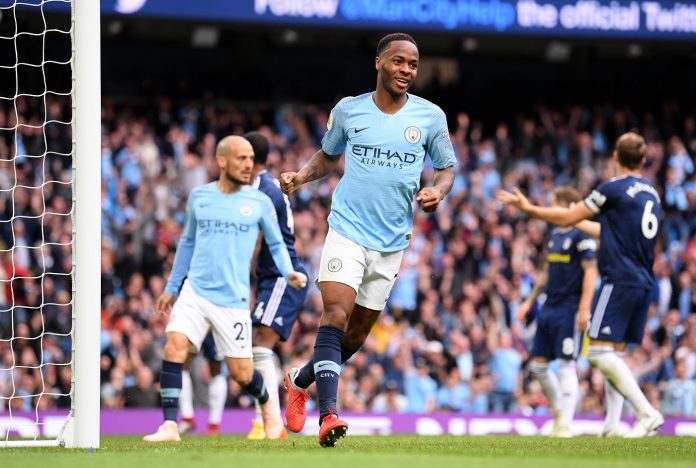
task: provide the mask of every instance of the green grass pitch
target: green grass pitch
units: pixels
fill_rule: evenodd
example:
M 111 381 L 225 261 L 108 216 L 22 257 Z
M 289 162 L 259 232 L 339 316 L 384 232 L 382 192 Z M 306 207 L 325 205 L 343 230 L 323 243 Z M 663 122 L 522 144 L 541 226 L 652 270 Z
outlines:
M 349 436 L 332 449 L 324 449 L 318 445 L 316 437 L 293 437 L 285 441 L 248 441 L 241 436 L 222 436 L 218 437 L 192 436 L 185 437 L 180 444 L 145 444 L 137 437 L 103 437 L 100 449 L 90 452 L 83 449 L 34 448 L 0 449 L 0 459 L 3 467 L 70 468 L 93 467 L 157 468 L 200 467 L 223 466 L 233 468 L 286 468 L 290 467 L 321 468 L 426 467 L 430 468 L 451 467 L 463 468 L 476 467 L 536 468 L 549 467 L 571 468 L 576 467 L 696 467 L 696 442 L 693 438 L 657 437 L 636 440 L 606 439 L 583 437 L 562 440 L 537 437 L 503 436 L 474 437 L 456 436 Z

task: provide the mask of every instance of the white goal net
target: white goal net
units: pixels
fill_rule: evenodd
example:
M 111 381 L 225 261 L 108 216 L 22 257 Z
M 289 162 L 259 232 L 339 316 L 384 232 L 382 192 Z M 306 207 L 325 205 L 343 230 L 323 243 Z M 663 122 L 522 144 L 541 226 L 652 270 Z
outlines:
M 0 446 L 98 446 L 99 326 L 99 145 L 99 0 L 0 0 Z M 86 18 L 79 14 L 96 10 L 96 28 L 85 29 Z M 93 35 L 91 47 L 79 48 L 78 36 Z M 97 85 L 85 86 L 85 70 L 91 70 Z M 91 220 L 92 235 L 84 227 L 89 225 Z M 92 103 L 84 95 L 91 92 Z

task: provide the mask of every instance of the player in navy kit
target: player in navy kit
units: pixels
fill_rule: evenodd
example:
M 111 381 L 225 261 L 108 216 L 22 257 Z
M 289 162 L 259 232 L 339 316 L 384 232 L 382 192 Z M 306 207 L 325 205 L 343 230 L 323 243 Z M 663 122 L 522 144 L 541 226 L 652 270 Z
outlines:
M 278 342 L 287 340 L 305 299 L 308 288 L 296 289 L 288 286 L 287 282 L 276 266 L 268 246 L 264 239 L 259 252 L 255 272 L 257 282 L 255 306 L 252 312 L 252 335 L 254 366 L 262 375 L 278 417 L 281 417 L 278 394 L 279 380 L 275 366 L 273 349 Z M 249 132 L 243 136 L 252 144 L 255 156 L 252 174 L 252 186 L 268 196 L 273 204 L 284 242 L 291 259 L 293 270 L 307 275 L 306 270 L 295 251 L 294 220 L 289 198 L 281 192 L 278 181 L 266 171 L 266 162 L 269 149 L 268 140 L 259 132 Z M 270 438 L 263 430 L 261 407 L 257 402 L 256 407 L 256 418 L 247 437 L 251 439 Z M 287 434 L 284 430 L 279 437 L 286 438 Z
M 602 279 L 602 287 L 594 308 L 588 335 L 590 339 L 589 360 L 592 366 L 600 370 L 612 387 L 632 404 L 638 417 L 627 438 L 643 437 L 654 434 L 664 423 L 664 419 L 643 394 L 629 368 L 617 353 L 623 351 L 627 343 L 640 343 L 644 332 L 653 283 L 652 269 L 657 235 L 663 214 L 658 193 L 648 180 L 641 176 L 641 167 L 645 158 L 646 144 L 640 135 L 630 132 L 621 136 L 617 141 L 613 157 L 617 164 L 618 172 L 616 177 L 598 186 L 584 201 L 570 208 L 534 206 L 517 188 L 513 193 L 500 191 L 498 195 L 499 201 L 516 206 L 528 215 L 562 226 L 570 226 L 597 215 L 599 223 L 584 223 L 578 226 L 586 232 L 600 238 L 599 267 Z M 614 428 L 605 426 L 603 433 L 614 433 Z M 615 409 L 607 407 L 608 413 Z
M 578 391 L 578 381 L 575 362 L 581 342 L 581 334 L 587 327 L 597 277 L 596 240 L 575 228 L 556 228 L 551 230 L 547 248 L 546 263 L 531 293 L 517 310 L 517 319 L 524 321 L 539 295 L 545 290 L 546 300 L 537 318 L 537 329 L 533 346 L 530 370 L 541 386 L 554 411 L 555 422 L 551 437 L 569 437 L 573 435 L 570 427 L 576 406 Z M 552 206 L 567 208 L 582 200 L 581 193 L 570 187 L 559 187 L 554 190 Z M 559 380 L 549 368 L 549 361 L 559 359 Z

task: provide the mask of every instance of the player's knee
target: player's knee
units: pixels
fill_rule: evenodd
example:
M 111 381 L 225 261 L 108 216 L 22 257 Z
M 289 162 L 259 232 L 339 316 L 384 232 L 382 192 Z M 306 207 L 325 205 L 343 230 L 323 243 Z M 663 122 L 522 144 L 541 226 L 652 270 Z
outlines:
M 574 360 L 566 359 L 560 359 L 559 362 L 559 371 L 562 372 L 575 372 L 576 370 L 576 365 Z
M 248 386 L 251 382 L 253 378 L 253 368 L 249 369 L 243 368 L 245 369 L 233 369 L 235 370 L 230 369 L 230 373 L 233 380 L 235 380 L 239 385 L 243 387 Z
M 548 368 L 548 362 L 536 361 L 533 360 L 530 364 L 530 372 L 531 372 L 533 376 L 537 377 L 542 376 L 547 372 Z
M 589 348 L 588 357 L 588 361 L 590 362 L 591 366 L 600 370 L 603 370 L 605 359 L 609 354 L 614 353 L 613 347 L 601 346 L 592 346 L 592 344 Z
M 348 310 L 339 305 L 326 306 L 321 320 L 321 325 L 326 325 L 345 330 L 348 322 L 349 314 Z
M 185 362 L 188 355 L 188 346 L 182 346 L 182 344 L 177 342 L 173 340 L 167 340 L 167 341 L 164 347 L 164 359 L 168 361 L 181 363 Z

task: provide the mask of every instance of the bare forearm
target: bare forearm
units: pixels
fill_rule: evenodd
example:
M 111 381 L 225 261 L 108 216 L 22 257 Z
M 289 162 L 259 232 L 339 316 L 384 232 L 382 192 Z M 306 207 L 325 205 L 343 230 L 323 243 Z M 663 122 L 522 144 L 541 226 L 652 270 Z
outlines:
M 535 301 L 542 292 L 545 291 L 548 280 L 548 266 L 547 264 L 539 275 L 530 294 L 527 299 L 529 301 Z
M 599 238 L 601 233 L 601 226 L 599 222 L 587 220 L 583 220 L 575 225 L 575 227 L 584 233 L 595 238 Z
M 340 158 L 338 157 L 330 157 L 320 149 L 315 153 L 299 172 L 299 177 L 300 175 L 303 184 L 309 182 L 323 178 L 331 172 Z
M 538 218 L 550 223 L 563 227 L 571 225 L 572 223 L 570 219 L 568 208 L 556 207 L 542 207 L 534 205 L 530 205 L 525 211 L 530 217 Z
M 584 267 L 582 290 L 579 306 L 579 308 L 590 308 L 594 295 L 598 272 L 595 261 L 592 261 L 592 263 Z
M 439 170 L 435 170 L 435 173 L 433 181 L 433 187 L 438 190 L 441 194 L 441 199 L 445 197 L 450 191 L 453 185 L 455 172 L 453 167 L 443 169 Z

